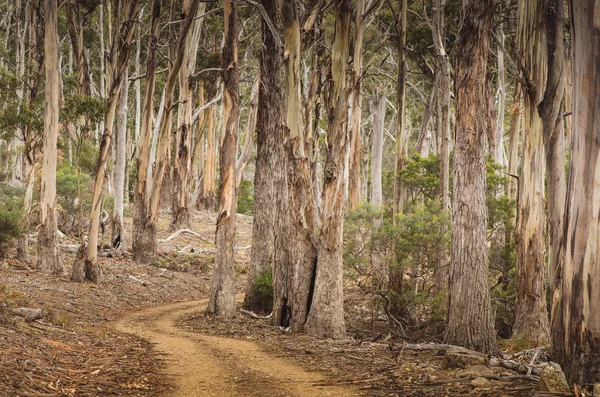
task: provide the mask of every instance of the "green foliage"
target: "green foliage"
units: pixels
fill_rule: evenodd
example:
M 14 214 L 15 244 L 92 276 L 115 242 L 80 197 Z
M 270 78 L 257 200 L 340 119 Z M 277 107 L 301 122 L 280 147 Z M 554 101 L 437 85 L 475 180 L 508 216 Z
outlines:
M 0 184 L 0 257 L 4 257 L 13 244 L 15 239 L 19 238 L 23 232 L 22 224 L 23 214 L 23 207 L 24 189 L 6 184 Z
M 238 213 L 248 215 L 253 215 L 254 209 L 254 192 L 253 183 L 249 180 L 242 180 L 238 189 L 237 206 L 238 206 L 237 211 Z
M 439 156 L 431 154 L 424 158 L 416 153 L 413 157 L 407 160 L 404 168 L 399 172 L 410 201 L 414 204 L 419 198 L 423 197 L 425 201 L 429 201 L 437 199 L 440 193 L 440 182 L 439 178 L 440 172 L 440 160 Z
M 80 205 L 83 205 L 83 213 L 88 214 L 91 208 L 92 195 L 90 191 L 91 177 L 87 174 L 78 172 L 76 168 L 69 166 L 68 161 L 63 160 L 59 165 L 57 171 L 57 195 L 59 207 L 59 212 L 58 221 L 59 229 L 66 233 L 75 229 L 78 225 Z
M 73 94 L 65 97 L 64 105 L 61 109 L 61 120 L 65 123 L 79 123 L 81 119 L 89 120 L 92 125 L 95 125 L 99 123 L 104 119 L 106 111 L 106 102 L 102 98 L 94 96 L 84 96 L 77 94 Z
M 270 268 L 258 274 L 256 278 L 252 289 L 249 294 L 249 298 L 245 303 L 247 307 L 253 310 L 257 310 L 263 312 L 268 312 L 272 310 L 273 298 L 273 287 L 272 272 Z

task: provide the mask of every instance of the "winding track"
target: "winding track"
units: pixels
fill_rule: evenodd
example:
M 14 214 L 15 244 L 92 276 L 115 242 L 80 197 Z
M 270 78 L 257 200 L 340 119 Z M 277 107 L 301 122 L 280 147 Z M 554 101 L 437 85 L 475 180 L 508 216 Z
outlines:
M 167 356 L 165 373 L 172 378 L 173 388 L 168 395 L 177 397 L 214 396 L 307 396 L 351 396 L 360 394 L 349 388 L 338 386 L 313 386 L 318 382 L 327 380 L 317 372 L 308 372 L 284 359 L 272 356 L 265 352 L 255 343 L 236 339 L 212 336 L 184 331 L 174 325 L 176 320 L 189 313 L 204 310 L 209 300 L 203 300 L 169 304 L 146 309 L 128 314 L 117 321 L 115 326 L 119 331 L 140 336 L 154 343 L 157 351 Z

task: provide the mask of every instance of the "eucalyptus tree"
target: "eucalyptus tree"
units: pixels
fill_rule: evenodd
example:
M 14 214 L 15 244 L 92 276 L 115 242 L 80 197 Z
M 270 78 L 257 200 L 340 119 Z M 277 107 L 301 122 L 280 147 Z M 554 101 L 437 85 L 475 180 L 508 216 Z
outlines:
M 563 246 L 563 263 L 558 277 L 560 287 L 555 292 L 554 301 L 552 337 L 552 357 L 561 364 L 569 381 L 581 385 L 593 385 L 600 382 L 598 367 L 600 360 L 600 313 L 598 309 L 600 302 L 600 281 L 598 264 L 600 259 L 600 221 L 598 211 L 600 192 L 598 181 L 600 170 L 600 142 L 597 137 L 600 124 L 600 115 L 597 110 L 600 87 L 600 77 L 597 60 L 600 56 L 600 12 L 595 1 L 587 0 L 570 0 L 570 7 L 573 54 L 573 118 L 571 140 L 571 149 L 566 206 L 565 228 Z
M 234 243 L 237 206 L 236 183 L 236 152 L 238 129 L 239 100 L 238 83 L 238 5 L 237 0 L 224 0 L 224 45 L 222 55 L 223 79 L 224 86 L 223 103 L 222 143 L 220 149 L 219 186 L 219 193 L 218 197 L 219 209 L 216 225 L 216 244 L 215 266 L 211 285 L 210 298 L 206 311 L 207 315 L 217 315 L 225 317 L 233 317 L 235 313 L 235 287 L 234 283 L 235 269 L 233 243 Z
M 80 282 L 86 279 L 97 283 L 102 279 L 101 270 L 98 264 L 97 251 L 98 235 L 100 224 L 100 215 L 104 183 L 106 176 L 107 162 L 113 134 L 117 106 L 123 78 L 128 64 L 135 25 L 139 11 L 139 1 L 133 0 L 128 2 L 116 2 L 113 17 L 113 35 L 109 50 L 108 58 L 110 62 L 107 66 L 107 110 L 104 120 L 104 128 L 93 180 L 93 188 L 92 207 L 90 217 L 90 228 L 84 256 L 81 249 L 75 260 L 72 271 L 71 280 Z
M 490 34 L 497 0 L 463 0 L 457 44 L 456 61 L 456 140 L 453 165 L 453 209 L 451 259 L 448 298 L 447 342 L 490 354 L 498 353 L 494 324 L 494 319 L 488 285 L 487 210 L 485 192 L 486 175 L 485 154 L 485 141 L 489 120 L 481 115 L 487 115 L 487 84 L 481 84 L 481 77 L 487 75 Z
M 44 271 L 59 275 L 64 271 L 59 256 L 57 229 L 56 171 L 57 163 L 57 141 L 59 130 L 59 89 L 60 73 L 58 61 L 58 42 L 57 21 L 58 9 L 57 0 L 44 0 L 44 55 L 46 76 L 45 91 L 46 106 L 44 116 L 43 155 L 42 164 L 41 187 L 39 207 L 40 207 L 40 219 L 41 227 L 38 234 L 38 257 L 39 267 Z

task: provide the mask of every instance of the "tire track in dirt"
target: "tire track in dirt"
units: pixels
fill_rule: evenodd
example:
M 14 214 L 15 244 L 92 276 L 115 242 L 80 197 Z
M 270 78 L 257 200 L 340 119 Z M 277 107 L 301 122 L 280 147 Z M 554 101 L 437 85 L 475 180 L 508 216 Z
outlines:
M 163 305 L 127 314 L 116 322 L 115 328 L 122 332 L 138 335 L 154 343 L 157 351 L 167 356 L 165 373 L 172 379 L 173 388 L 168 395 L 180 397 L 209 396 L 300 396 L 304 397 L 329 396 L 348 396 L 361 395 L 357 391 L 341 386 L 313 386 L 327 379 L 317 372 L 309 372 L 284 359 L 272 356 L 265 352 L 255 343 L 241 340 L 187 332 L 175 326 L 176 321 L 187 314 L 205 309 L 208 299 L 198 301 L 192 301 Z

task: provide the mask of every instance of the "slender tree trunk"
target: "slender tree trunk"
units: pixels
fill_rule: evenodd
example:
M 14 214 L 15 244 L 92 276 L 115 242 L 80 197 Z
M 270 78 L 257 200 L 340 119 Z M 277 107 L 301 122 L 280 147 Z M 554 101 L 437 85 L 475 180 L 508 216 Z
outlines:
M 564 15 L 564 3 L 560 0 L 545 0 L 543 6 L 547 45 L 548 65 L 546 87 L 543 101 L 538 105 L 543 124 L 547 174 L 546 182 L 547 186 L 549 241 L 549 282 L 551 297 L 556 287 L 556 275 L 559 268 L 562 255 L 566 193 L 565 153 L 563 112 L 565 87 L 563 31 Z
M 206 148 L 205 165 L 201 203 L 205 210 L 211 211 L 215 211 L 215 198 L 216 162 L 216 150 L 217 144 L 215 119 L 214 115 L 215 111 L 215 104 L 207 110 L 207 125 Z
M 135 107 L 135 130 L 134 147 L 138 148 L 141 128 L 141 89 L 140 66 L 141 44 L 141 28 L 143 17 L 144 8 L 142 8 L 139 15 L 138 20 L 138 28 L 136 44 L 135 69 L 135 73 L 136 79 L 134 83 L 135 91 Z
M 155 256 L 157 244 L 156 237 L 161 198 L 161 192 L 165 175 L 171 159 L 171 144 L 172 114 L 174 90 L 184 58 L 187 37 L 198 8 L 199 0 L 193 0 L 182 24 L 175 50 L 173 63 L 169 71 L 164 89 L 164 102 L 162 109 L 162 116 L 157 119 L 159 133 L 156 148 L 156 160 L 152 175 L 152 181 L 146 201 L 148 210 L 146 219 L 134 224 L 134 236 L 139 235 L 139 239 L 134 238 L 133 247 L 134 257 L 141 261 L 147 261 Z
M 600 170 L 600 143 L 598 136 L 600 121 L 597 99 L 600 95 L 600 72 L 598 60 L 600 56 L 600 11 L 593 0 L 572 0 L 570 4 L 571 30 L 573 41 L 573 126 L 565 223 L 564 260 L 562 271 L 558 274 L 560 289 L 556 289 L 554 300 L 552 345 L 554 358 L 561 364 L 570 382 L 580 385 L 593 385 L 600 382 L 600 304 L 600 281 L 598 264 L 600 256 L 600 223 L 598 207 L 600 194 L 598 181 Z
M 363 42 L 365 27 L 365 8 L 366 0 L 357 0 L 355 6 L 354 12 L 355 18 L 353 52 L 353 59 L 351 77 L 352 85 L 350 95 L 350 108 L 351 116 L 349 125 L 350 133 L 349 164 L 349 171 L 348 206 L 351 210 L 355 208 L 359 202 L 363 200 L 361 196 L 361 159 L 362 161 L 361 140 L 362 102 L 361 87 L 363 67 Z
M 456 88 L 457 94 L 456 141 L 453 166 L 453 181 L 454 185 L 451 266 L 449 284 L 447 342 L 489 354 L 498 353 L 494 327 L 494 318 L 489 291 L 488 281 L 487 212 L 485 192 L 485 139 L 489 121 L 480 115 L 487 115 L 487 85 L 481 83 L 481 76 L 487 76 L 489 39 L 496 0 L 463 0 L 460 25 L 457 42 Z
M 518 155 L 522 120 L 522 98 L 520 85 L 516 84 L 512 107 L 511 108 L 511 116 L 509 136 L 508 163 L 508 171 L 509 177 L 507 190 L 507 194 L 510 199 L 516 200 L 517 196 Z
M 261 80 L 259 71 L 256 77 L 255 82 L 252 89 L 250 102 L 248 112 L 248 117 L 246 125 L 245 140 L 240 155 L 237 160 L 236 165 L 237 176 L 236 179 L 236 185 L 238 188 L 243 178 L 245 169 L 251 157 L 254 146 L 254 137 L 256 129 L 258 106 L 258 100 L 259 88 Z
M 43 150 L 40 202 L 40 220 L 41 226 L 38 236 L 38 267 L 45 272 L 61 275 L 63 271 L 62 264 L 60 260 L 57 236 L 57 218 L 56 177 L 57 155 L 57 142 L 59 126 L 59 86 L 60 74 L 58 62 L 57 25 L 57 0 L 44 0 L 44 26 L 45 37 L 44 44 L 46 79 L 44 125 Z
M 112 138 L 117 105 L 122 83 L 122 77 L 126 70 L 130 52 L 130 46 L 139 9 L 139 4 L 137 0 L 133 0 L 128 3 L 121 4 L 121 8 L 116 10 L 114 36 L 110 43 L 110 52 L 109 77 L 107 81 L 109 88 L 107 95 L 107 112 L 104 119 L 104 129 L 95 171 L 93 185 L 93 192 L 90 225 L 86 250 L 85 258 L 78 256 L 74 263 L 71 276 L 72 281 L 81 282 L 85 279 L 95 282 L 100 282 L 102 277 L 101 270 L 98 264 L 97 249 L 101 207 L 104 181 L 106 177 L 107 162 Z
M 545 60 L 545 47 L 543 27 L 539 22 L 539 16 L 542 12 L 541 0 L 519 1 L 518 18 L 518 35 L 523 54 L 525 78 L 528 84 L 524 92 L 524 108 L 525 120 L 521 154 L 521 167 L 517 205 L 516 243 L 515 308 L 515 322 L 513 326 L 513 337 L 526 340 L 534 346 L 546 345 L 549 341 L 550 335 L 545 289 L 545 228 L 546 224 L 544 202 L 545 157 L 543 143 L 542 122 L 538 109 L 544 91 L 544 81 L 543 64 Z
M 144 104 L 143 108 L 137 158 L 137 178 L 134 190 L 134 208 L 132 246 L 133 259 L 138 262 L 147 263 L 152 259 L 156 250 L 156 241 L 147 238 L 153 234 L 145 232 L 150 227 L 155 227 L 154 223 L 149 223 L 149 214 L 148 195 L 150 182 L 148 174 L 151 167 L 150 158 L 150 145 L 152 137 L 152 118 L 154 110 L 154 95 L 156 79 L 157 59 L 157 51 L 156 47 L 158 40 L 161 6 L 162 0 L 154 0 L 152 4 L 146 66 L 147 64 Z
M 190 175 L 192 171 L 193 113 L 194 106 L 193 95 L 193 83 L 190 77 L 194 74 L 196 63 L 198 46 L 204 18 L 193 21 L 190 33 L 185 42 L 184 57 L 179 75 L 179 105 L 175 146 L 176 150 L 175 159 L 175 166 L 173 170 L 173 179 L 172 218 L 171 229 L 175 230 L 181 227 L 190 228 L 190 214 L 191 180 Z M 187 0 L 183 2 L 184 15 L 188 15 L 193 0 Z M 204 14 L 206 3 L 201 3 L 197 12 L 198 16 Z
M 319 337 L 343 339 L 346 335 L 343 313 L 343 282 L 342 278 L 343 224 L 344 160 L 347 148 L 347 104 L 349 89 L 347 85 L 347 63 L 349 52 L 349 37 L 351 22 L 350 4 L 348 0 L 335 0 L 333 6 L 335 10 L 335 26 L 329 77 L 330 92 L 328 104 L 327 153 L 324 171 L 323 206 L 321 230 L 319 240 L 317 263 L 314 273 L 314 291 L 306 324 L 306 330 L 309 334 Z
M 114 248 L 119 247 L 122 251 L 127 251 L 126 239 L 123 221 L 124 197 L 126 170 L 127 143 L 128 139 L 127 134 L 128 89 L 129 91 L 128 70 L 126 67 L 124 74 L 122 86 L 120 94 L 117 115 L 117 126 L 116 131 L 117 135 L 115 140 L 116 152 L 115 182 L 114 197 L 114 203 L 112 217 L 112 226 L 111 241 Z
M 449 116 L 450 110 L 450 67 L 449 58 L 445 50 L 444 41 L 446 34 L 444 19 L 445 0 L 434 0 L 432 23 L 437 65 L 439 69 L 438 76 L 438 94 L 439 112 L 438 116 L 440 147 L 440 179 L 441 209 L 444 211 L 450 211 L 450 197 L 449 193 L 450 175 L 450 120 Z M 448 251 L 445 246 L 438 252 L 438 267 L 435 274 L 435 282 L 438 290 L 446 290 L 448 282 L 449 267 L 448 262 Z
M 224 45 L 222 57 L 224 90 L 223 99 L 223 140 L 220 151 L 219 186 L 219 212 L 216 225 L 216 255 L 209 302 L 205 314 L 227 317 L 233 317 L 235 313 L 235 286 L 234 282 L 235 272 L 234 253 L 233 249 L 237 203 L 236 198 L 236 160 L 235 156 L 237 143 L 239 105 L 237 60 L 238 56 L 238 48 L 237 41 L 238 29 L 237 0 L 224 0 Z
M 375 221 L 373 233 L 377 233 L 383 225 L 383 201 L 382 178 L 383 151 L 384 135 L 384 125 L 387 103 L 387 98 L 384 96 L 374 96 L 372 103 L 372 113 L 373 117 L 372 128 L 373 139 L 372 150 L 372 170 L 371 183 L 372 188 L 371 203 L 381 214 Z M 388 269 L 377 247 L 373 247 L 371 253 L 371 257 L 373 277 L 373 284 L 379 290 L 384 290 L 388 287 L 389 278 Z
M 406 110 L 406 57 L 405 53 L 407 24 L 407 0 L 402 0 L 400 22 L 396 23 L 398 36 L 397 42 L 398 64 L 398 75 L 396 91 L 397 95 L 397 107 L 398 115 L 396 119 L 396 138 L 395 149 L 394 172 L 394 183 L 393 214 L 403 213 L 403 190 L 400 172 L 404 166 L 406 138 L 406 122 L 405 118 Z M 394 216 L 393 220 L 394 226 L 396 223 L 396 219 Z

